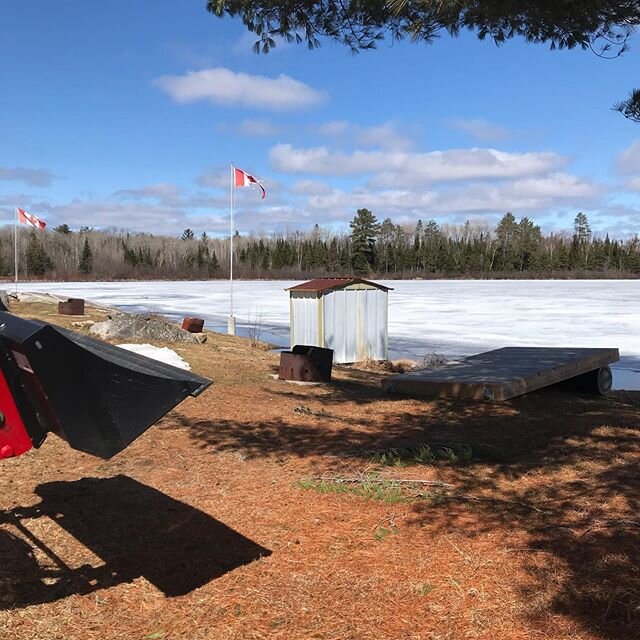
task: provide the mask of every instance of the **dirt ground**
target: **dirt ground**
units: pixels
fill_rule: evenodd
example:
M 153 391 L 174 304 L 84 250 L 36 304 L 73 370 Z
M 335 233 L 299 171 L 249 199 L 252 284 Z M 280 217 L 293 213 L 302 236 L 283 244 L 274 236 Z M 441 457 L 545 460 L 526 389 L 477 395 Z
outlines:
M 206 344 L 174 346 L 195 372 L 213 378 L 216 383 L 198 398 L 188 399 L 119 455 L 106 462 L 72 450 L 52 435 L 39 450 L 0 463 L 0 638 L 13 640 L 210 639 L 435 640 L 477 638 L 640 639 L 640 394 L 619 392 L 608 398 L 589 397 L 553 388 L 502 404 L 388 398 L 380 391 L 381 374 L 339 368 L 331 385 L 301 386 L 273 380 L 278 357 L 239 338 L 210 334 Z M 58 316 L 52 307 L 42 304 L 16 307 L 17 312 L 68 326 L 72 318 Z

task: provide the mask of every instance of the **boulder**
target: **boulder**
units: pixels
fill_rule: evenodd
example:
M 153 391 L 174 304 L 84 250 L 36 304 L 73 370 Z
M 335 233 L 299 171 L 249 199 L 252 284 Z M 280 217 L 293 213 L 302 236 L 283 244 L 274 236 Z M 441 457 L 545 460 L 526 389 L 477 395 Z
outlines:
M 87 320 L 83 321 L 74 321 L 70 324 L 74 327 L 82 328 L 87 329 L 94 325 L 95 321 L 90 320 Z
M 107 321 L 95 323 L 90 327 L 89 331 L 104 339 L 117 340 L 147 340 L 163 342 L 176 342 L 199 343 L 203 342 L 202 338 L 207 338 L 202 334 L 193 334 L 184 330 L 178 325 L 161 316 L 153 314 L 134 314 L 123 313 L 111 316 Z

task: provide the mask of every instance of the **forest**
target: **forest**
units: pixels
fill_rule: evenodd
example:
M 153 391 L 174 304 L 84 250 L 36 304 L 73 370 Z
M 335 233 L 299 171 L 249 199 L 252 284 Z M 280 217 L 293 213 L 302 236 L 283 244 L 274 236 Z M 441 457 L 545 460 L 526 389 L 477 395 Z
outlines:
M 577 213 L 572 229 L 562 233 L 543 234 L 539 226 L 527 216 L 518 220 L 512 213 L 506 213 L 495 227 L 467 222 L 461 225 L 440 225 L 432 220 L 399 225 L 387 218 L 380 223 L 369 209 L 359 209 L 350 223 L 348 232 L 336 233 L 316 225 L 311 231 L 293 231 L 266 236 L 235 234 L 234 239 L 234 277 L 250 279 L 306 279 L 311 277 L 353 275 L 375 278 L 631 278 L 640 276 L 640 241 L 637 236 L 623 240 L 593 235 L 586 214 Z M 50 230 L 32 230 L 21 224 L 18 235 L 19 275 L 20 280 L 38 279 L 67 280 L 178 279 L 202 279 L 229 278 L 230 238 L 214 238 L 188 228 L 175 237 L 82 227 L 76 230 L 62 224 Z M 14 275 L 14 227 L 6 227 L 0 231 L 0 276 L 9 281 Z

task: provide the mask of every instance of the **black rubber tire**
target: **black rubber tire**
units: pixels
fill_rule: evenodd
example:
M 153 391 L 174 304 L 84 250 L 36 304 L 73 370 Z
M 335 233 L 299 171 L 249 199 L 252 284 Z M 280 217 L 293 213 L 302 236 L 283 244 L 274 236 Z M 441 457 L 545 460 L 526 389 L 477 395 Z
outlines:
M 594 391 L 598 394 L 604 396 L 608 395 L 612 388 L 612 383 L 613 377 L 612 372 L 609 366 L 605 366 L 600 368 L 593 372 L 594 380 Z

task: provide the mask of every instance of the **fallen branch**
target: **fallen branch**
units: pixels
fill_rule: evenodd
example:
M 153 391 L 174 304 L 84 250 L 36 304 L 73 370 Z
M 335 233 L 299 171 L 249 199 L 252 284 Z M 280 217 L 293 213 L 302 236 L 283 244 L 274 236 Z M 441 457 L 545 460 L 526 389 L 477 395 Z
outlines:
M 640 528 L 640 521 L 627 519 L 609 519 L 602 521 L 597 521 L 577 536 L 582 537 L 594 530 L 599 529 L 616 527 L 625 528 Z
M 441 481 L 429 480 L 398 479 L 396 478 L 375 478 L 363 476 L 359 477 L 325 476 L 311 476 L 309 480 L 332 482 L 338 484 L 344 483 L 355 484 L 398 484 L 420 486 L 432 486 L 441 488 L 454 489 L 453 485 Z
M 293 411 L 296 413 L 317 417 L 335 419 L 337 417 L 323 410 L 318 411 L 314 410 L 307 406 L 303 405 L 298 405 L 293 408 Z
M 498 498 L 481 497 L 473 496 L 466 494 L 451 494 L 442 496 L 443 499 L 456 499 L 480 502 L 490 502 L 500 504 L 507 504 L 519 506 L 527 508 L 542 514 L 549 514 L 549 512 L 539 508 L 529 503 L 522 502 L 502 499 Z

